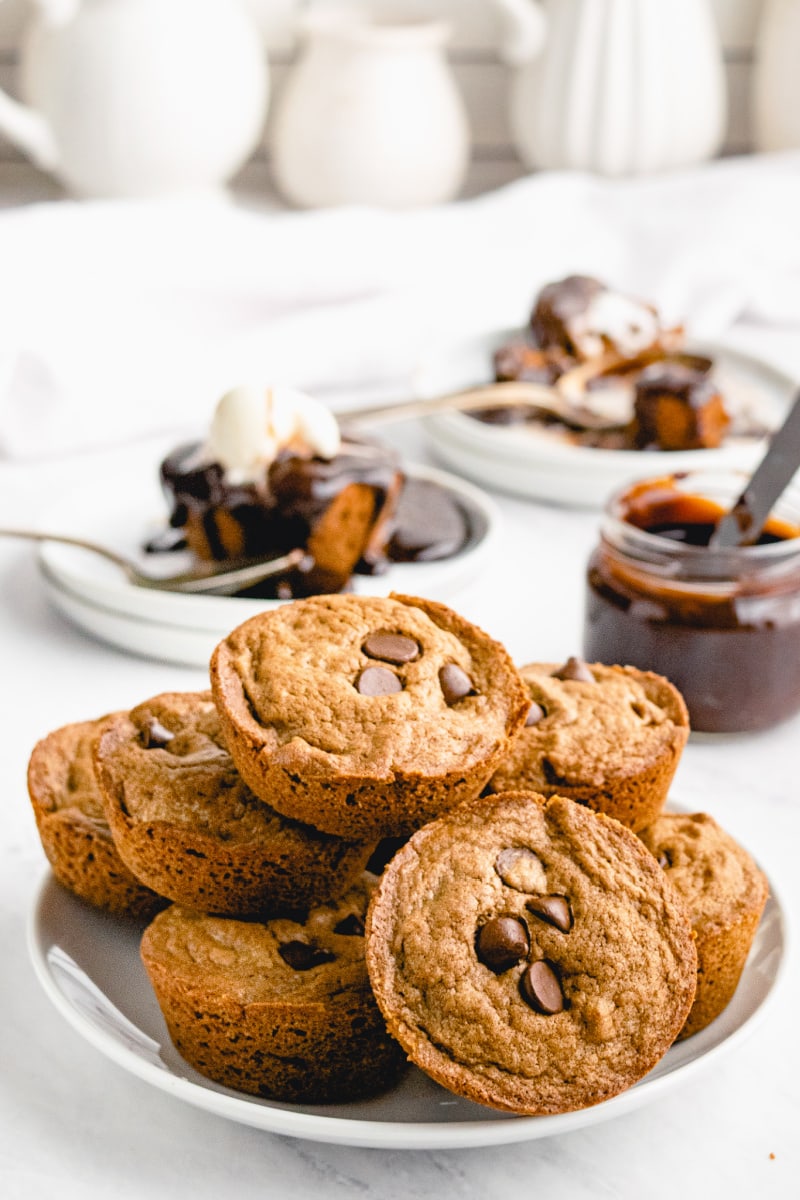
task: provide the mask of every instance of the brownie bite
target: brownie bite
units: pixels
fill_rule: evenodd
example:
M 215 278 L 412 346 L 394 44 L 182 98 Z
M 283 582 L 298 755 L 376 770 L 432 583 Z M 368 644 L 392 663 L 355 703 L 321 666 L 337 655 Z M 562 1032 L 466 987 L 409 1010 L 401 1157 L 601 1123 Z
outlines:
M 768 881 L 750 854 L 708 814 L 665 813 L 639 835 L 687 907 L 694 933 L 698 959 L 697 991 L 691 1011 L 679 1036 L 683 1039 L 703 1029 L 723 1011 L 734 995 L 768 897 Z
M 651 447 L 671 451 L 717 448 L 722 442 L 731 424 L 722 396 L 708 372 L 701 371 L 679 362 L 653 363 L 642 371 L 636 382 L 632 439 L 637 448 Z
M 94 750 L 105 810 L 120 855 L 134 873 L 162 896 L 197 910 L 236 916 L 298 909 L 339 896 L 362 870 L 373 848 L 371 843 L 339 838 L 285 817 L 253 794 L 239 775 L 223 738 L 219 718 L 210 693 L 165 693 L 108 720 Z
M 224 1086 L 263 1097 L 296 1103 L 322 1103 L 357 1100 L 381 1091 L 396 1083 L 406 1065 L 405 1054 L 390 1035 L 372 994 L 364 958 L 364 928 L 367 903 L 374 880 L 365 874 L 338 902 L 313 908 L 307 915 L 247 922 L 199 914 L 175 905 L 166 910 L 145 930 L 140 953 L 177 1051 L 199 1072 Z
M 592 1106 L 631 1086 L 658 1062 L 680 1031 L 694 997 L 697 961 L 688 916 L 668 878 L 631 831 L 564 798 L 508 792 L 461 805 L 417 832 L 386 866 L 371 903 L 367 925 L 367 963 L 375 995 L 391 1031 L 417 1065 L 449 1090 L 500 1110 L 530 1114 L 554 1114 Z
M 659 346 L 663 333 L 657 311 L 653 306 L 627 296 L 610 288 L 594 277 L 573 275 L 547 285 L 538 294 L 530 319 L 530 328 L 536 344 L 543 349 L 561 351 L 584 363 L 610 352 L 625 358 L 632 358 Z
M 29 761 L 27 776 L 28 790 L 41 842 L 54 875 L 62 885 L 95 907 L 118 916 L 147 920 L 167 902 L 131 872 L 117 851 L 105 813 L 101 789 L 96 777 L 92 760 L 93 744 L 109 717 L 67 725 L 53 732 L 36 744 Z
M 520 668 L 528 690 L 529 708 L 524 728 L 499 765 L 489 784 L 493 792 L 528 788 L 546 795 L 561 794 L 613 817 L 636 831 L 644 828 L 660 814 L 690 731 L 687 711 L 681 694 L 665 677 L 631 667 L 588 664 L 573 656 L 565 664 L 535 663 Z
M 386 598 L 345 595 L 302 599 L 248 620 L 219 644 L 211 660 L 211 680 L 227 743 L 240 772 L 254 792 L 288 815 L 345 838 L 404 836 L 435 815 L 480 792 L 523 722 L 529 707 L 525 688 L 504 647 L 442 604 L 396 595 Z

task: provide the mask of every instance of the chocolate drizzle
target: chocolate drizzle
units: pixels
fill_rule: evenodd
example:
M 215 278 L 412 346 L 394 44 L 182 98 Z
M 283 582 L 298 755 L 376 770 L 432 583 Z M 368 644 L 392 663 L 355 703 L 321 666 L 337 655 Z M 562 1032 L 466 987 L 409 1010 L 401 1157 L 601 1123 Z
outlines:
M 161 533 L 146 546 L 151 553 L 185 548 L 202 560 L 275 557 L 300 546 L 308 551 L 304 566 L 242 594 L 283 598 L 346 589 L 352 573 L 380 574 L 393 562 L 429 561 L 449 557 L 461 549 L 470 535 L 468 519 L 456 501 L 443 488 L 426 481 L 404 478 L 396 452 L 378 443 L 346 437 L 338 454 L 331 461 L 283 451 L 257 480 L 241 483 L 231 481 L 219 463 L 204 460 L 202 443 L 181 444 L 162 461 L 160 472 L 162 488 L 171 508 L 170 525 L 176 533 L 172 538 Z

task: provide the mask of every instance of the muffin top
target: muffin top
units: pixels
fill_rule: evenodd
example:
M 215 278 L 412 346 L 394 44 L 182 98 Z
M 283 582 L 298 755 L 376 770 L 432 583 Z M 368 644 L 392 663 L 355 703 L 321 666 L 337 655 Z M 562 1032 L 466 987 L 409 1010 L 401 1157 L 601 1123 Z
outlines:
M 686 910 L 656 862 L 630 830 L 567 799 L 511 791 L 464 804 L 418 831 L 390 862 L 376 889 L 367 922 L 367 961 L 373 987 L 389 1028 L 413 1060 L 451 1090 L 495 1107 L 515 1112 L 555 1113 L 589 1106 L 621 1091 L 646 1073 L 668 1049 L 685 1021 L 696 987 L 696 954 Z
M 285 769 L 314 777 L 357 775 L 388 780 L 405 773 L 436 776 L 481 762 L 520 727 L 528 708 L 525 688 L 504 648 L 446 607 L 429 601 L 395 595 L 388 598 L 336 595 L 297 601 L 248 620 L 218 646 L 212 659 L 212 684 L 217 702 L 257 752 Z
M 688 736 L 688 714 L 680 693 L 664 677 L 631 667 L 588 664 L 572 658 L 567 664 L 533 663 L 520 668 L 528 689 L 530 710 L 525 727 L 509 749 L 491 782 L 492 791 L 521 787 L 549 793 L 561 787 L 589 786 L 599 788 L 608 780 L 637 776 L 675 746 L 676 736 L 682 745 Z
M 207 916 L 174 904 L 149 924 L 142 941 L 143 959 L 157 962 L 178 989 L 196 987 L 209 992 L 222 991 L 228 999 L 244 1006 L 257 1003 L 298 1002 L 318 1003 L 335 998 L 345 1000 L 355 992 L 370 992 L 364 956 L 364 920 L 374 878 L 366 872 L 338 902 L 312 908 L 305 917 L 281 917 L 262 922 Z
M 74 809 L 91 821 L 101 825 L 106 825 L 102 794 L 94 769 L 92 754 L 93 744 L 108 718 L 74 723 L 56 730 L 36 744 L 31 756 L 28 769 L 28 785 L 32 800 L 43 813 Z
M 284 817 L 255 796 L 240 777 L 223 740 L 218 714 L 210 692 L 164 693 L 107 720 L 94 749 L 97 767 L 108 802 L 119 806 L 131 822 L 162 822 L 231 843 L 297 838 L 329 842 L 337 839 Z
M 647 829 L 640 834 L 641 839 L 664 869 L 670 881 L 687 906 L 693 927 L 698 933 L 724 928 L 736 922 L 742 914 L 763 908 L 768 891 L 767 880 L 749 853 L 707 813 L 664 813 Z

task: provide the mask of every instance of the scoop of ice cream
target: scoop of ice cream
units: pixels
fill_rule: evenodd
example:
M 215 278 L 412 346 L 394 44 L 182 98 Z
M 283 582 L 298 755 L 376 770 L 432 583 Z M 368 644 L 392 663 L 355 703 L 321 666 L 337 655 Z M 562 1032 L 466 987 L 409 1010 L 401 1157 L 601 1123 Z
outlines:
M 307 394 L 290 388 L 243 385 L 231 390 L 220 399 L 213 416 L 206 449 L 208 457 L 221 464 L 231 481 L 250 482 L 275 460 L 280 451 L 289 449 L 303 455 L 331 460 L 340 449 L 340 434 L 336 418 L 323 404 Z
M 623 356 L 632 357 L 649 347 L 657 340 L 659 333 L 659 320 L 653 309 L 641 302 L 610 289 L 600 292 L 591 299 L 584 313 L 575 320 L 572 334 L 582 354 L 588 358 L 601 354 L 609 343 Z

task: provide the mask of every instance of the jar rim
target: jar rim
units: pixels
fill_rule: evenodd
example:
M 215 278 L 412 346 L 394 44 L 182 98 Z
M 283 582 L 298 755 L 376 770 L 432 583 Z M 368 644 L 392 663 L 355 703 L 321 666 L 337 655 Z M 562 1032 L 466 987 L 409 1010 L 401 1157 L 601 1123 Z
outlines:
M 647 487 L 670 486 L 683 495 L 697 495 L 720 502 L 720 493 L 714 493 L 715 485 L 721 487 L 726 482 L 725 495 L 730 507 L 738 499 L 750 477 L 747 472 L 728 468 L 714 470 L 705 468 L 697 471 L 684 471 L 627 482 L 610 495 L 604 510 L 603 529 L 624 534 L 626 541 L 634 543 L 638 549 L 659 560 L 682 559 L 689 563 L 714 563 L 717 574 L 725 563 L 729 564 L 733 573 L 737 573 L 747 564 L 750 568 L 782 561 L 788 557 L 800 556 L 800 482 L 796 479 L 790 483 L 773 508 L 773 514 L 798 526 L 798 536 L 758 545 L 723 547 L 698 546 L 672 540 L 651 532 L 626 519 L 624 513 L 625 501 L 638 491 L 645 497 Z M 780 507 L 792 509 L 790 517 L 780 513 Z

